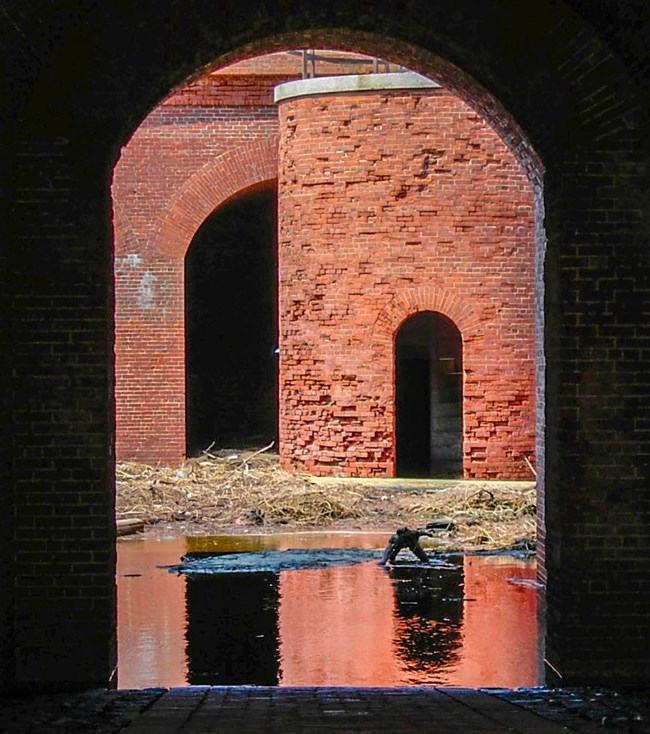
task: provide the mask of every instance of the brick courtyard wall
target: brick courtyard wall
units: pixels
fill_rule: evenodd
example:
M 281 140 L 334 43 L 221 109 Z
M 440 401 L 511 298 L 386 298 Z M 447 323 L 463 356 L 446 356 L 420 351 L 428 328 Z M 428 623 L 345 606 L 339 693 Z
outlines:
M 298 96 L 280 101 L 279 247 L 280 251 L 280 404 L 281 457 L 285 466 L 319 475 L 392 476 L 395 468 L 394 385 L 394 336 L 405 318 L 424 310 L 440 312 L 455 322 L 463 338 L 464 477 L 531 479 L 524 457 L 533 460 L 535 449 L 535 328 L 534 195 L 526 174 L 502 141 L 480 116 L 447 90 L 433 89 Z
M 185 457 L 185 399 L 184 256 L 196 231 L 216 207 L 242 191 L 276 177 L 277 112 L 272 100 L 274 86 L 292 76 L 273 74 L 257 76 L 234 74 L 206 76 L 179 91 L 150 113 L 123 150 L 115 170 L 112 191 L 114 203 L 116 303 L 116 451 L 118 459 L 175 465 Z

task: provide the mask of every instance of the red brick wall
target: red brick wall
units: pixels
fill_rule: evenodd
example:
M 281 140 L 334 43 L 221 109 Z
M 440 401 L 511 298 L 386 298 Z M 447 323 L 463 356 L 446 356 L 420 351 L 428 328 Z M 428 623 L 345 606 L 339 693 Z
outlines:
M 394 472 L 394 336 L 403 319 L 421 310 L 438 311 L 453 320 L 463 336 L 464 402 L 464 475 L 469 478 L 532 478 L 523 457 L 533 458 L 535 442 L 534 339 L 534 196 L 526 174 L 492 129 L 470 108 L 445 90 L 429 92 L 354 93 L 296 98 L 280 103 L 279 245 L 280 249 L 280 406 L 281 454 L 284 465 L 317 474 L 390 475 Z
M 300 297 L 310 315 L 294 333 L 302 351 L 310 348 L 306 333 L 325 314 L 327 332 L 318 329 L 326 348 L 313 357 L 322 365 L 312 370 L 302 358 L 296 371 L 285 349 L 280 366 L 286 373 L 282 395 L 282 451 L 285 464 L 319 473 L 390 474 L 394 473 L 393 336 L 401 320 L 426 307 L 446 314 L 463 330 L 465 354 L 481 363 L 480 369 L 466 362 L 464 463 L 466 476 L 531 478 L 522 456 L 534 458 L 532 194 L 525 175 L 496 134 L 471 109 L 448 92 L 328 98 L 283 102 L 283 176 L 296 173 L 300 182 L 283 190 L 282 230 L 304 230 L 283 252 L 284 277 L 301 288 L 299 256 L 293 266 L 285 257 L 305 239 L 325 245 L 316 260 L 322 265 Z M 275 84 L 296 76 L 281 55 L 274 65 L 247 62 L 255 76 L 234 72 L 207 75 L 175 93 L 147 117 L 124 149 L 114 175 L 116 258 L 116 407 L 118 459 L 179 463 L 185 456 L 184 256 L 197 230 L 214 209 L 237 193 L 277 175 L 277 109 L 270 104 Z M 327 341 L 336 317 L 317 309 L 322 299 L 354 311 L 372 343 L 364 346 L 372 372 L 363 377 L 340 355 L 357 342 L 337 334 L 337 344 Z M 287 117 L 295 105 L 297 119 L 304 118 L 289 142 Z M 358 248 L 344 235 L 353 217 Z M 334 390 L 338 396 L 329 408 L 321 402 Z M 294 310 L 284 318 L 303 318 Z M 457 302 L 455 313 L 445 301 Z
M 112 192 L 114 203 L 116 297 L 116 454 L 118 459 L 177 464 L 185 457 L 184 255 L 196 231 L 215 208 L 240 191 L 277 177 L 277 112 L 271 101 L 272 87 L 280 78 L 232 83 L 234 77 L 221 78 L 214 75 L 173 96 L 151 112 L 124 148 L 114 173 Z

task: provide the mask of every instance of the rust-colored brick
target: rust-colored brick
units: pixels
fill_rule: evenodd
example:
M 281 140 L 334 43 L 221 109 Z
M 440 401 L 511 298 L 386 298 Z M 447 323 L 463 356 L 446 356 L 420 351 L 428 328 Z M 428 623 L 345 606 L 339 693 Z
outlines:
M 290 76 L 210 76 L 180 90 L 152 112 L 127 143 L 115 171 L 112 193 L 115 209 L 116 339 L 116 452 L 118 459 L 177 465 L 185 456 L 185 397 L 184 256 L 197 230 L 211 212 L 238 192 L 277 177 L 277 112 L 271 98 L 274 85 Z
M 480 116 L 448 91 L 440 90 L 346 93 L 288 99 L 280 103 L 280 141 L 279 217 L 280 221 L 281 447 L 283 464 L 317 474 L 392 475 L 395 461 L 395 414 L 394 343 L 399 324 L 417 312 L 432 311 L 448 317 L 461 332 L 463 344 L 463 465 L 465 477 L 531 478 L 524 458 L 534 455 L 534 219 L 532 190 L 526 175 L 502 141 Z
M 211 74 L 178 91 L 149 115 L 124 150 L 115 172 L 116 274 L 117 457 L 125 459 L 176 464 L 185 454 L 184 255 L 200 225 L 221 203 L 280 172 L 280 293 L 282 326 L 280 411 L 282 460 L 285 466 L 319 474 L 394 475 L 396 468 L 394 337 L 402 321 L 423 310 L 449 317 L 461 333 L 463 348 L 455 361 L 462 372 L 462 430 L 458 471 L 467 477 L 531 478 L 525 458 L 535 461 L 533 198 L 527 176 L 500 138 L 479 115 L 449 91 L 441 90 L 314 96 L 282 102 L 280 158 L 277 162 L 278 111 L 271 103 L 272 87 L 292 74 L 261 73 L 249 62 L 248 74 Z

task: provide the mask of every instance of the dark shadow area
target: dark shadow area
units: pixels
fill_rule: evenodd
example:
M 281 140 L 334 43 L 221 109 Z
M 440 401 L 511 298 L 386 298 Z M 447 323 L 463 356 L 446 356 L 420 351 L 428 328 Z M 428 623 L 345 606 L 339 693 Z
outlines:
M 395 349 L 396 401 L 396 447 L 398 476 L 425 477 L 462 477 L 462 343 L 460 333 L 451 320 L 439 313 L 421 312 L 407 319 L 398 330 Z
M 277 432 L 277 281 L 276 186 L 267 186 L 236 197 L 212 214 L 197 232 L 186 255 L 185 270 L 186 307 L 186 398 L 187 453 L 190 457 L 215 442 L 218 446 L 235 445 L 240 446 L 265 444 L 275 439 Z
M 186 586 L 188 685 L 277 685 L 279 676 L 278 627 L 278 575 L 271 573 L 215 575 L 189 578 Z
M 430 476 L 429 448 L 430 444 L 430 396 L 431 392 L 430 377 L 430 364 L 428 344 L 407 349 L 402 348 L 398 354 L 396 366 L 397 466 L 397 476 Z
M 437 676 L 458 660 L 462 637 L 463 603 L 463 566 L 452 569 L 439 569 L 423 567 L 401 568 L 397 565 L 388 570 L 395 587 L 396 635 L 397 653 L 407 668 L 421 673 L 426 670 Z

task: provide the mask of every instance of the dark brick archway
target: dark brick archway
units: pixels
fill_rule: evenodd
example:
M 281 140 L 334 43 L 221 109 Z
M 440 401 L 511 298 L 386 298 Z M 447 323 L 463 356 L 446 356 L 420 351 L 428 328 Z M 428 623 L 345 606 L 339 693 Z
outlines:
M 112 241 L 109 181 L 118 150 L 150 108 L 197 69 L 265 50 L 328 43 L 386 56 L 413 69 L 442 78 L 489 119 L 521 159 L 534 162 L 528 139 L 545 166 L 543 207 L 547 244 L 538 308 L 545 321 L 545 363 L 540 353 L 537 384 L 545 387 L 538 428 L 546 447 L 537 456 L 546 490 L 547 660 L 566 682 L 648 683 L 647 631 L 650 603 L 648 576 L 650 445 L 648 359 L 650 355 L 647 161 L 650 18 L 642 0 L 597 4 L 575 0 L 527 5 L 509 0 L 464 0 L 451 4 L 334 0 L 318 3 L 198 2 L 183 4 L 162 0 L 154 9 L 127 1 L 90 6 L 74 2 L 65 7 L 36 2 L 2 10 L 0 40 L 5 63 L 2 156 L 1 327 L 8 363 L 2 372 L 2 390 L 10 416 L 4 427 L 1 470 L 8 503 L 0 525 L 2 585 L 11 591 L 0 602 L 2 678 L 6 685 L 105 684 L 114 668 L 112 432 Z

